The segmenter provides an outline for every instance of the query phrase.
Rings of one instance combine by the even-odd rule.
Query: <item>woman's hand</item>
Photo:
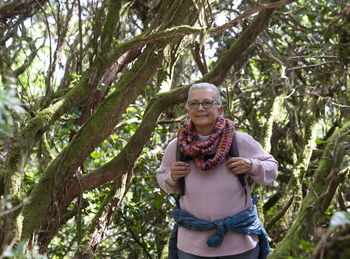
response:
[[[249,173],[251,171],[252,167],[252,163],[250,159],[239,157],[232,157],[227,160],[226,164],[229,169],[232,173],[236,175],[241,174]]]
[[[188,163],[180,161],[176,161],[178,162],[173,163],[171,167],[171,176],[173,181],[176,181],[183,177],[188,175],[190,172],[190,168],[188,164]]]

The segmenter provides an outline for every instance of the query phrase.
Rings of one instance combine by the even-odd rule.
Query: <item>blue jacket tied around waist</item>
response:
[[[270,252],[270,249],[268,241],[268,236],[259,218],[255,204],[258,198],[256,195],[252,200],[253,201],[253,205],[247,209],[236,214],[225,218],[224,219],[211,222],[197,218],[186,211],[180,209],[177,205],[172,213],[176,223],[173,230],[169,243],[169,259],[173,259],[178,258],[177,251],[177,230],[179,226],[185,227],[186,229],[198,231],[207,231],[216,229],[215,233],[211,235],[207,241],[207,245],[210,247],[216,247],[220,246],[226,233],[232,231],[244,234],[257,234],[259,238],[260,250],[259,259],[265,259]]]

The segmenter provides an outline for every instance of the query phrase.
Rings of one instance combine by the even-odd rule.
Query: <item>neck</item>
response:
[[[208,136],[212,133],[214,126],[212,126],[208,127],[202,128],[196,127],[197,134],[204,136]]]

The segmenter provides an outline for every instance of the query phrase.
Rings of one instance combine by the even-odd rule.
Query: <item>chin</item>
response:
[[[202,125],[200,126],[211,124],[207,121],[203,120],[195,120],[193,121],[194,125]]]

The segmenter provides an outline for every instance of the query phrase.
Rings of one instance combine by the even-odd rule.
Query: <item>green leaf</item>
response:
[[[337,226],[343,226],[349,224],[350,224],[350,215],[348,212],[344,211],[339,211],[334,213],[330,221],[329,228],[330,230],[334,230]]]
[[[159,196],[155,201],[155,207],[156,209],[160,209],[164,201],[164,198],[161,196]]]
[[[321,139],[317,137],[316,140],[316,144],[319,145],[324,143],[325,142]]]
[[[312,251],[314,248],[314,246],[310,243],[304,240],[301,240],[299,247],[304,250],[308,251]]]
[[[99,158],[99,153],[96,151],[95,151],[91,153],[91,157],[93,157],[95,159]]]
[[[21,41],[25,41],[29,43],[33,41],[33,38],[31,37],[22,37],[18,39]]]
[[[7,135],[10,135],[8,136],[12,135],[12,128],[7,124],[1,121],[0,122],[0,133]]]
[[[275,212],[276,211],[272,208],[270,208],[267,212],[266,210],[266,215],[273,215]]]

